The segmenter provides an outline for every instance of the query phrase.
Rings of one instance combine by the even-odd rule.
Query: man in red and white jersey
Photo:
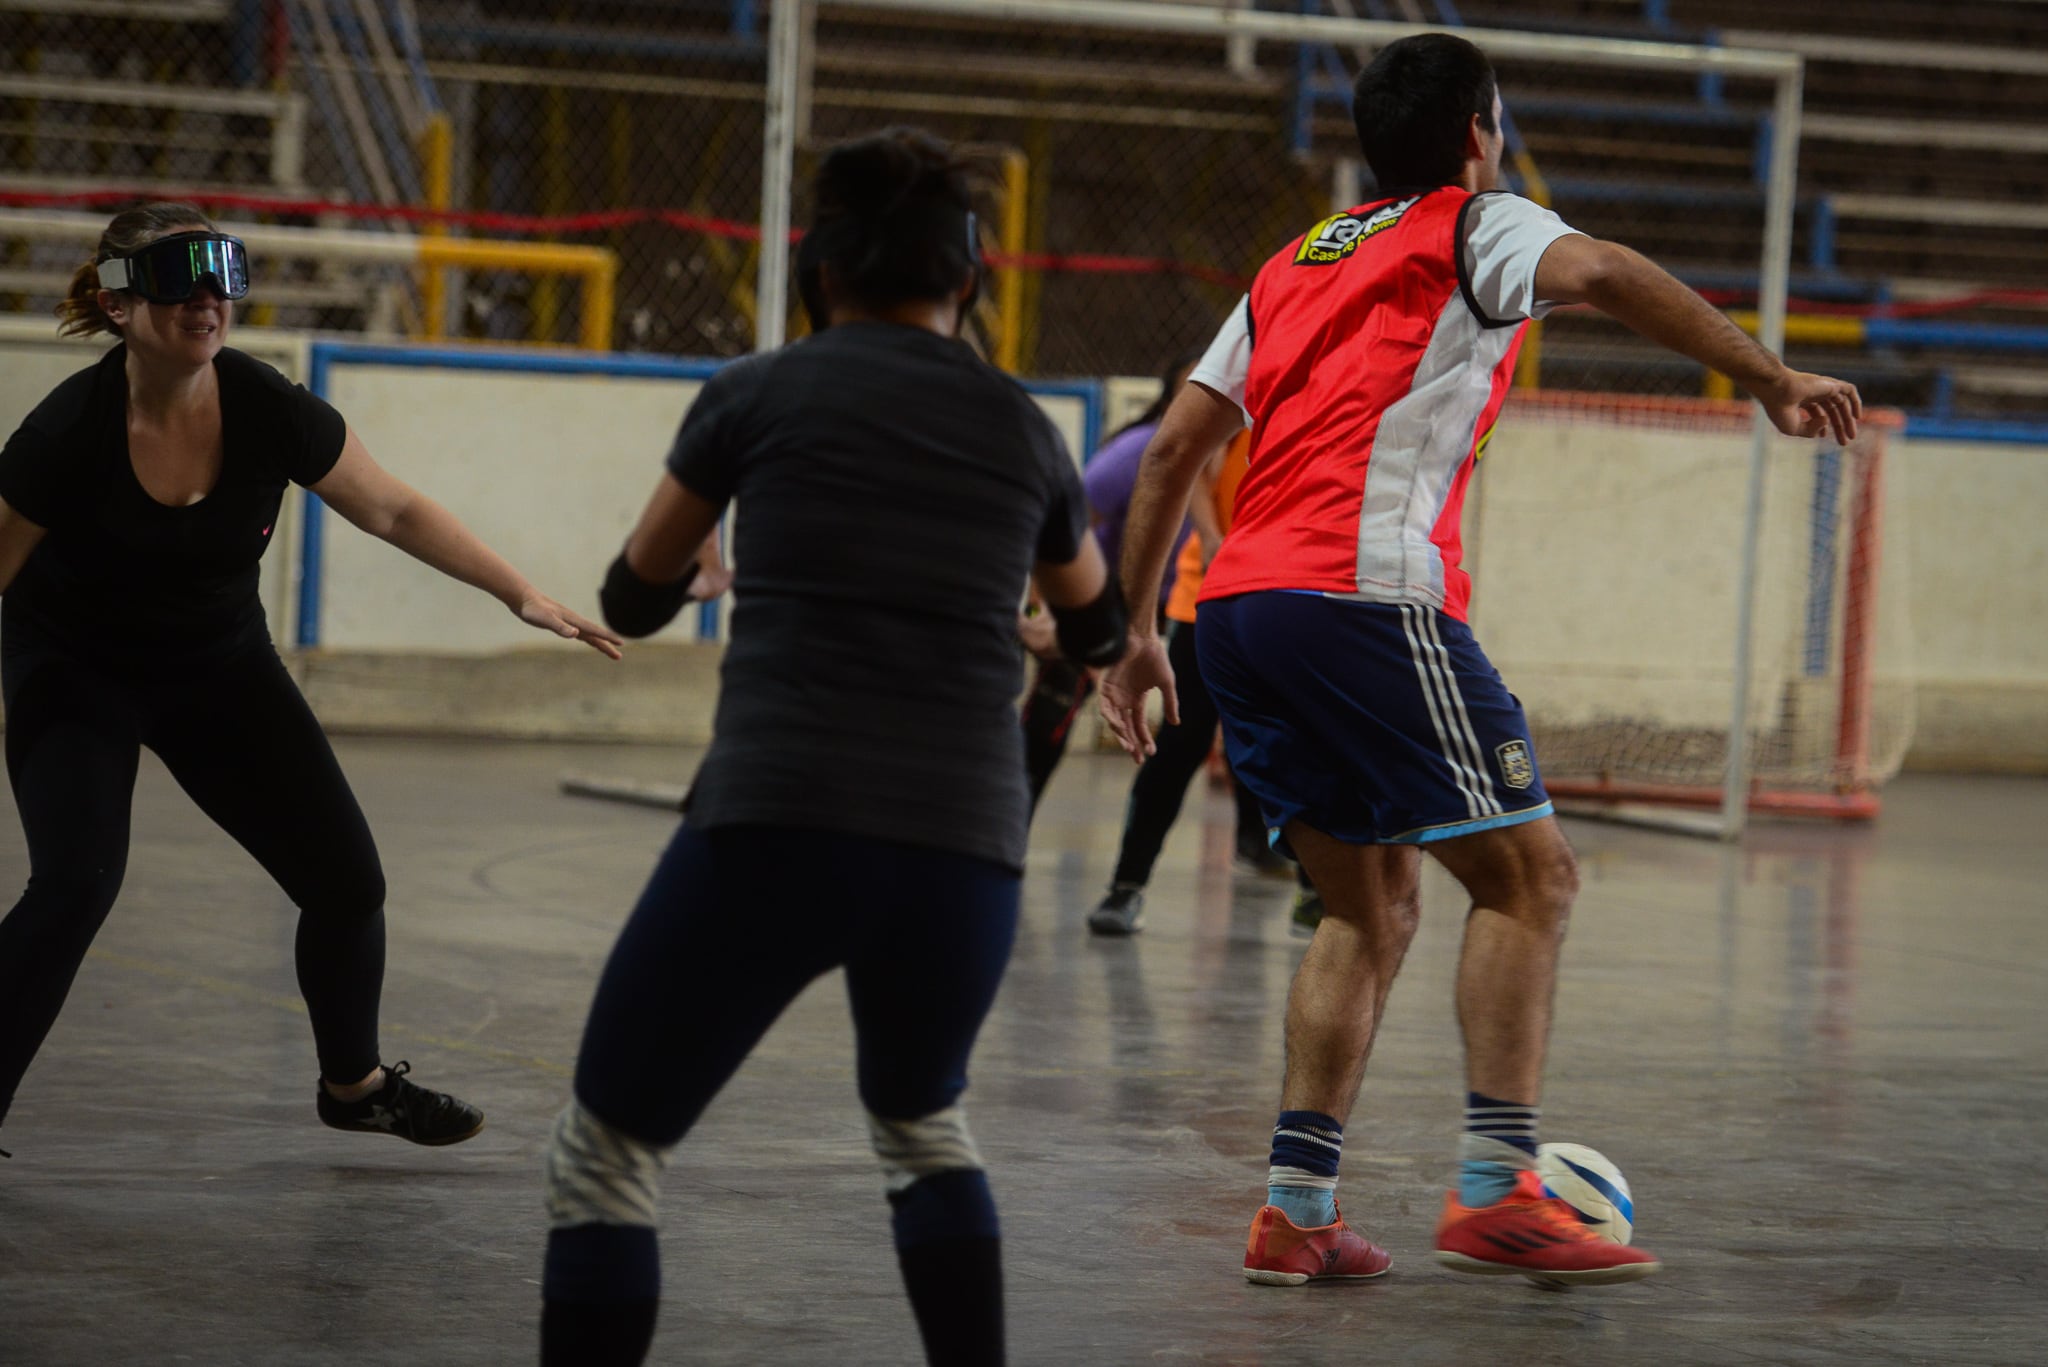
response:
[[[1342,1140],[1385,1000],[1419,920],[1420,855],[1426,846],[1472,897],[1455,997],[1467,1055],[1467,1107],[1457,1180],[1436,1230],[1438,1259],[1461,1272],[1523,1275],[1549,1284],[1630,1281],[1660,1269],[1654,1254],[1595,1236],[1536,1179],[1536,1124],[1557,957],[1578,876],[1544,791],[1523,714],[1465,625],[1470,580],[1461,566],[1460,518],[1468,480],[1505,399],[1525,324],[1561,303],[1588,303],[1650,338],[1734,379],[1787,435],[1853,438],[1861,407],[1852,385],[1790,370],[1678,281],[1630,249],[1585,237],[1533,203],[1499,190],[1500,107],[1492,68],[1476,46],[1449,34],[1427,34],[1388,45],[1359,75],[1353,99],[1362,150],[1381,188],[1375,200],[1320,222],[1266,264],[1173,405],[1145,454],[1125,533],[1121,575],[1130,601],[1150,602],[1201,461],[1243,424],[1254,440],[1233,526],[1208,572],[1196,621],[1197,659],[1220,712],[1234,774],[1257,795],[1277,846],[1293,852],[1323,894],[1326,914],[1296,975],[1288,1005],[1286,1071],[1265,1203],[1252,1223],[1243,1270],[1253,1282],[1286,1285],[1383,1273],[1389,1257],[1341,1220],[1334,1197]],[[1144,695],[1158,687],[1174,720],[1174,678],[1151,620],[1133,620],[1131,650],[1100,687],[1105,718],[1134,757],[1152,750]]]

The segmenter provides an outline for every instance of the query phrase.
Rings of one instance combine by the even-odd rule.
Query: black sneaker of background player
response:
[[[1142,928],[1144,901],[1143,889],[1137,884],[1115,884],[1099,905],[1088,915],[1087,926],[1093,934],[1110,936],[1130,936]]]
[[[410,1064],[404,1061],[386,1068],[385,1084],[378,1090],[352,1103],[335,1098],[323,1084],[316,1090],[319,1119],[327,1126],[342,1130],[390,1134],[426,1146],[450,1145],[471,1138],[483,1128],[485,1118],[479,1109],[450,1095],[422,1087],[409,1081]]]

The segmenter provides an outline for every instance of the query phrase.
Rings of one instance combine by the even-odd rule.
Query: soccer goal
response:
[[[1732,783],[1742,813],[1867,821],[1879,812],[1879,786],[1900,767],[1915,724],[1906,594],[1886,591],[1902,577],[1904,547],[1887,544],[1883,474],[1895,417],[1875,412],[1849,447],[1774,438],[1764,444],[1761,507],[1750,507],[1751,414],[1743,403],[1567,394],[1518,395],[1489,445],[1468,523],[1478,585],[1473,621],[1493,660],[1527,708],[1546,784],[1563,809],[1719,835],[1726,828]],[[1745,546],[1754,570],[1747,585],[1735,547]]]
[[[1777,440],[1754,405],[1712,402],[1698,372],[1629,372],[1639,354],[1593,319],[1563,319],[1531,339],[1521,377],[1529,385],[1476,482],[1479,629],[1538,724],[1539,759],[1559,792],[1612,810],[1652,801],[1692,808],[1673,824],[1733,837],[1753,810],[1866,817],[1903,741],[1874,669],[1884,435],[1876,430],[1844,452]],[[1327,168],[1333,201],[1358,185],[1357,163],[1343,164],[1346,74],[1387,42],[1447,26],[1374,20],[1237,5],[1090,0],[794,0],[772,6],[765,103],[759,344],[780,342],[798,151],[853,126],[909,118],[955,139],[1037,149],[1032,170],[1038,245],[1057,253],[1124,250],[1116,225],[1146,223],[1145,241],[1215,256],[1214,221],[1240,203],[1227,198],[1174,214],[1172,199],[1223,183],[1247,155]],[[1628,242],[1756,304],[1751,325],[1766,348],[1783,351],[1804,67],[1794,53],[1472,28],[1501,73],[1514,185],[1545,203],[1555,189],[1579,227]],[[1619,147],[1613,121],[1639,126],[1646,108],[1677,119],[1659,158],[1637,170],[1599,149]],[[1045,327],[1131,326],[1156,312],[1136,295],[1116,306],[1059,314],[1046,276]],[[1259,248],[1207,263],[1244,276],[1292,230],[1296,206],[1275,201]],[[959,53],[942,65],[986,75],[973,100],[944,93],[925,45],[941,35]],[[1535,143],[1576,150],[1584,171],[1547,187]],[[1635,491],[1600,483],[1616,471],[1587,453],[1638,453]],[[1146,108],[1176,103],[1171,136],[1134,131]],[[1165,174],[1171,159],[1205,135],[1214,151]],[[1121,173],[1100,173],[1124,143],[1145,153]],[[1628,398],[1558,398],[1553,389],[1627,390]],[[1212,79],[1193,79],[1189,61],[1211,63]],[[1638,537],[1631,563],[1615,525]],[[1012,94],[1020,71],[1040,84]],[[1062,164],[1098,170],[1062,179]]]

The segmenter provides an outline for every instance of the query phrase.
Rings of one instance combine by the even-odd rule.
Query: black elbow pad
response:
[[[606,624],[626,637],[639,638],[651,635],[672,621],[688,599],[688,590],[698,572],[699,566],[693,561],[680,579],[670,584],[650,584],[633,572],[622,552],[610,566],[600,592],[600,606]]]
[[[1098,598],[1086,606],[1074,608],[1053,607],[1058,645],[1067,658],[1084,666],[1100,668],[1116,664],[1126,652],[1128,636],[1128,611],[1119,581],[1112,575]]]

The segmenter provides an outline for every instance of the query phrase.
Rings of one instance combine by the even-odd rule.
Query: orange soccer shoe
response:
[[[1296,1226],[1280,1208],[1268,1205],[1261,1208],[1250,1226],[1244,1266],[1246,1280],[1261,1285],[1298,1286],[1314,1280],[1361,1280],[1382,1276],[1390,1268],[1391,1255],[1350,1228],[1340,1216],[1329,1225],[1304,1229]]]
[[[1488,1275],[1522,1275],[1541,1285],[1562,1286],[1606,1284],[1636,1281],[1661,1271],[1661,1263],[1652,1253],[1599,1236],[1587,1228],[1567,1202],[1544,1194],[1539,1174],[1527,1170],[1518,1175],[1513,1192],[1499,1203],[1478,1208],[1463,1207],[1455,1191],[1448,1194],[1436,1235],[1437,1260],[1454,1271]]]

